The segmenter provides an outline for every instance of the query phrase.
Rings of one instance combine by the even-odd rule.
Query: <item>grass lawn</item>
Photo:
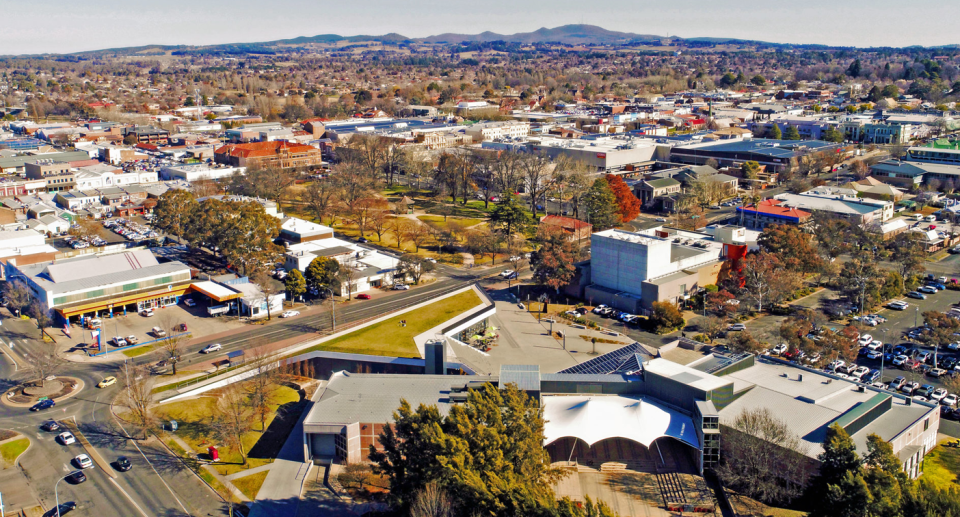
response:
[[[298,354],[314,351],[328,351],[398,357],[421,357],[412,338],[456,316],[481,304],[480,298],[471,290],[436,302],[430,305],[414,311],[408,312],[315,346]],[[400,320],[407,320],[406,327],[400,327]]]
[[[954,486],[960,472],[960,448],[938,445],[927,454],[924,459],[922,478],[930,482],[939,488],[945,489],[949,487]]]
[[[191,454],[206,453],[209,446],[214,445],[219,447],[221,462],[214,466],[221,475],[227,475],[273,462],[273,457],[248,457],[247,464],[242,466],[240,452],[221,445],[210,424],[217,411],[217,397],[209,396],[162,405],[158,409],[158,414],[162,419],[178,421],[177,435],[191,446]],[[280,386],[275,388],[270,406],[271,414],[267,416],[266,424],[268,429],[276,416],[277,407],[299,401],[299,393],[288,387]],[[261,436],[259,420],[253,423],[253,429],[244,434],[242,439],[245,451],[249,454],[257,444]],[[257,420],[252,415],[250,420]]]
[[[24,438],[12,441],[2,445],[0,445],[0,457],[3,461],[4,467],[13,465],[17,458],[27,449],[30,444],[30,440],[25,437]]]
[[[155,347],[154,345],[149,345],[145,346],[142,346],[122,351],[122,354],[128,357],[137,357],[148,353],[154,351]]]
[[[265,471],[232,480],[233,485],[251,500],[255,500],[257,494],[269,472],[270,471]]]
[[[459,227],[463,229],[475,226],[483,222],[483,219],[475,218],[458,218],[448,217],[445,222],[443,215],[421,215],[416,217],[430,226],[441,229],[450,229],[451,223],[459,225]]]

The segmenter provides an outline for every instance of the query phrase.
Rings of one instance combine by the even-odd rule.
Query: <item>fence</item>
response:
[[[183,332],[185,333],[176,334],[153,340],[117,348],[113,350],[107,350],[87,355],[94,356],[102,356],[107,354],[112,351],[117,352],[157,343],[175,337],[182,337],[187,338],[192,337],[192,332]],[[110,345],[104,345],[105,347]]]

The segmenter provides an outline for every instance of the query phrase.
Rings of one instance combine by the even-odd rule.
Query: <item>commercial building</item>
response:
[[[713,235],[663,227],[637,232],[631,232],[614,229],[594,233],[591,237],[591,259],[588,265],[582,265],[579,286],[581,292],[574,293],[588,300],[594,305],[602,303],[628,312],[640,314],[652,309],[652,303],[660,301],[681,302],[706,285],[715,284],[725,260],[745,255],[747,248],[745,228],[726,226],[716,230]]]
[[[744,162],[755,161],[774,172],[783,172],[797,168],[802,157],[812,152],[835,152],[840,148],[839,144],[815,140],[796,141],[761,139],[748,139],[735,141],[725,140],[678,145],[670,150],[670,161],[698,165],[706,164],[710,160],[716,161],[720,167],[740,167]]]
[[[466,129],[465,133],[472,138],[473,142],[478,142],[510,138],[514,139],[526,137],[530,132],[531,125],[527,122],[511,121],[505,121],[503,122],[486,122],[474,124]]]
[[[909,148],[904,159],[911,162],[921,162],[950,165],[960,165],[960,142],[955,142],[942,140],[938,140],[926,146]]]
[[[88,255],[70,259],[24,265],[18,265],[15,258],[8,260],[5,266],[7,278],[22,279],[36,298],[58,314],[63,321],[82,316],[94,317],[106,313],[137,311],[149,308],[156,308],[176,304],[180,296],[190,288],[191,272],[189,266],[177,261],[159,263],[152,253],[146,249],[107,255]]]
[[[816,189],[799,194],[785,193],[776,195],[775,199],[779,200],[783,206],[800,209],[811,213],[824,212],[847,219],[855,224],[867,224],[875,221],[879,223],[889,220],[894,214],[894,203],[890,201],[855,197],[856,195],[835,194],[826,189]]]
[[[503,150],[542,153],[553,159],[563,156],[582,163],[597,171],[612,172],[625,170],[635,165],[648,163],[655,159],[665,159],[669,152],[652,140],[625,135],[611,136],[600,136],[589,139],[569,139],[544,135],[531,137],[525,140],[509,142],[482,142],[482,149]]]
[[[273,141],[242,144],[227,144],[215,150],[215,162],[235,167],[256,167],[263,168],[274,167],[278,168],[313,167],[321,165],[322,159],[320,149],[307,145],[295,144],[284,141]]]
[[[75,174],[69,163],[50,160],[48,158],[26,163],[25,168],[26,178],[33,180],[41,180],[45,182],[44,190],[47,192],[56,192],[73,189],[76,185],[75,178]]]
[[[69,151],[67,152],[32,154],[9,157],[0,157],[0,172],[10,174],[25,173],[25,164],[29,162],[35,162],[39,160],[54,162],[62,162],[69,163],[90,160],[90,155],[84,151]]]
[[[447,375],[442,352],[446,345],[441,339],[428,345],[427,355],[440,350],[439,366],[426,366],[424,361],[391,358],[392,372],[383,364],[370,365],[384,373],[334,372],[303,420],[304,462],[358,463],[366,460],[370,447],[379,448],[379,435],[391,424],[402,399],[412,406],[434,406],[442,416],[468,399],[468,390],[515,386],[538,402],[544,414],[544,448],[554,464],[577,468],[581,463],[597,467],[607,462],[628,463],[631,470],[657,472],[664,469],[696,473],[720,464],[722,434],[734,433],[733,422],[742,411],[768,409],[806,444],[802,459],[808,475],[817,470],[827,427],[838,424],[852,436],[858,454],[865,454],[868,436],[875,433],[891,445],[909,477],[919,476],[923,457],[935,444],[940,421],[938,405],[914,401],[908,397],[769,358],[715,351],[701,344],[682,339],[654,350],[637,342],[555,373],[541,372],[537,365],[502,365],[498,373],[485,375]],[[680,348],[695,359],[684,364],[659,357]],[[345,364],[362,361],[363,356],[341,354],[333,359]],[[355,363],[357,371],[370,369]]]
[[[182,180],[188,182],[193,182],[203,180],[217,180],[231,177],[233,174],[238,173],[242,174],[246,171],[246,167],[238,167],[221,165],[211,166],[204,164],[192,164],[188,165],[176,165],[163,167],[160,171],[161,178],[166,181],[173,180]]]

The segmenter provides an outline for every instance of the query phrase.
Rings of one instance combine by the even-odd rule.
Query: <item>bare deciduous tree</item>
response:
[[[247,351],[249,357],[247,364],[251,365],[251,370],[256,372],[247,383],[247,388],[249,392],[249,402],[254,414],[259,420],[261,424],[260,433],[266,432],[266,420],[271,411],[270,404],[273,399],[273,393],[278,381],[279,370],[276,361],[265,347],[261,346]]]
[[[56,374],[58,370],[62,367],[65,361],[57,354],[55,344],[43,342],[36,346],[31,354],[24,354],[24,358],[26,363],[25,373],[28,379],[34,379],[39,380],[41,386],[43,386],[47,377]]]
[[[769,504],[786,503],[799,495],[806,483],[804,466],[806,446],[802,440],[792,432],[787,423],[777,418],[766,407],[750,410],[744,410],[736,416],[730,429],[723,432],[722,453],[724,460],[718,472],[725,483],[734,487],[749,496]]]
[[[446,492],[435,482],[429,482],[417,494],[411,506],[410,513],[411,517],[449,517],[453,515],[453,511],[451,501]]]
[[[417,252],[427,243],[431,236],[431,229],[425,224],[413,221],[407,226],[406,239],[413,243]]]
[[[132,362],[125,362],[118,373],[119,380],[123,383],[122,398],[123,403],[129,409],[134,421],[143,431],[145,437],[147,429],[155,422],[151,407],[153,396],[151,392],[152,384],[145,368]]]
[[[23,281],[19,280],[8,280],[4,286],[3,291],[3,295],[9,309],[19,316],[22,311],[30,305],[32,298],[32,294]]]
[[[243,465],[247,463],[246,453],[242,441],[243,434],[251,430],[251,410],[243,385],[235,382],[220,389],[220,395],[218,399],[218,413],[214,416],[212,426],[214,431],[219,438],[237,450],[241,456]]]
[[[171,313],[164,313],[160,319],[161,329],[168,333],[166,337],[158,343],[160,347],[166,355],[166,358],[172,366],[173,375],[177,375],[177,364],[181,357],[183,349],[188,340],[188,336],[181,332],[181,322],[176,320]]]

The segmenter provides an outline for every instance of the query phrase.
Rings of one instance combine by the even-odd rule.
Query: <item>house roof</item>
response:
[[[244,144],[231,144],[225,145],[215,150],[215,154],[226,154],[232,156],[247,158],[272,156],[278,154],[282,149],[292,153],[309,152],[317,149],[308,145],[294,144],[284,141],[271,141],[269,142],[259,142]]]
[[[810,217],[811,213],[803,210],[782,206],[782,201],[770,198],[761,201],[757,207],[753,205],[746,205],[742,207],[738,207],[736,211],[750,212],[748,213],[758,212],[765,215],[803,219]]]
[[[665,188],[682,185],[679,181],[671,178],[663,178],[659,179],[646,180],[643,183],[655,189]]]
[[[591,224],[572,218],[553,215],[548,215],[541,218],[541,222],[551,225],[559,226],[563,228],[578,230],[592,228]]]

